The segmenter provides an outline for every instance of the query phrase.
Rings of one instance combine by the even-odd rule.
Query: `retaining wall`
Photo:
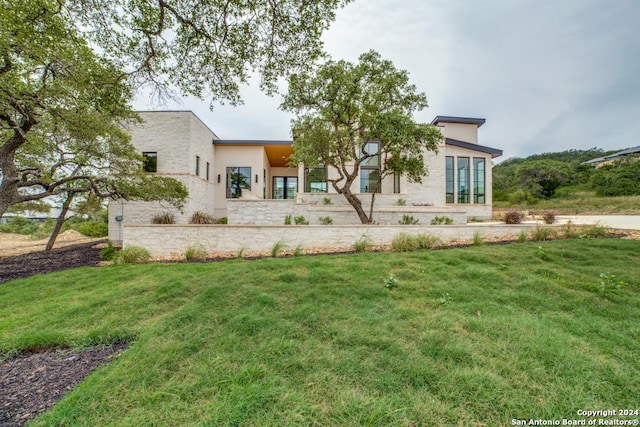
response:
[[[209,253],[237,253],[242,250],[246,252],[269,252],[278,241],[284,244],[285,248],[350,250],[356,241],[366,236],[376,245],[387,245],[400,233],[415,235],[426,233],[440,237],[444,242],[473,239],[476,231],[482,238],[516,236],[523,231],[530,232],[537,224],[526,224],[512,225],[480,223],[465,225],[420,226],[384,225],[333,225],[329,226],[309,225],[305,226],[263,225],[165,225],[127,224],[123,226],[123,247],[134,246],[141,246],[149,250],[153,257],[163,257],[184,254],[190,246],[201,245]]]

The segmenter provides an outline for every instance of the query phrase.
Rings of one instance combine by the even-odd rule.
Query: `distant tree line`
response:
[[[506,201],[515,204],[532,203],[540,199],[548,199],[554,197],[565,197],[577,192],[593,192],[599,196],[617,196],[640,195],[640,156],[628,156],[597,165],[584,164],[585,161],[612,154],[621,150],[607,151],[597,148],[585,150],[568,150],[563,152],[538,154],[523,158],[511,158],[493,167],[493,197],[495,201]]]

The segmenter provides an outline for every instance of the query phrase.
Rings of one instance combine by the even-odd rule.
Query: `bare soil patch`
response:
[[[38,240],[33,240],[28,236],[10,233],[0,233],[0,258],[8,256],[13,256],[28,253],[43,251],[49,238]],[[67,230],[59,235],[53,248],[60,248],[95,241],[104,240],[86,237],[74,230]]]

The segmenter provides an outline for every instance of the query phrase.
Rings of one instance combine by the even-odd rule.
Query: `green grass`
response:
[[[365,253],[348,255],[281,258],[201,264],[120,265],[78,269],[0,284],[0,350],[7,356],[27,347],[55,344],[79,347],[125,339],[132,343],[120,357],[96,371],[51,410],[36,419],[32,425],[200,425],[284,426],[289,425],[510,425],[511,419],[574,419],[578,409],[637,408],[640,391],[640,274],[640,242],[631,240],[581,239],[402,253]],[[625,285],[601,293],[602,272]],[[385,284],[393,276],[393,290]]]
[[[511,207],[515,207],[535,211],[553,210],[556,214],[566,215],[581,214],[640,214],[640,196],[597,197],[592,192],[577,192],[570,197],[554,198],[547,200],[539,200],[532,204],[524,204],[514,205],[508,202],[494,201],[494,209],[505,209]]]

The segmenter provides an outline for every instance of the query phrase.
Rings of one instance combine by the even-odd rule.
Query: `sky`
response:
[[[504,150],[498,161],[539,153],[598,147],[608,151],[640,145],[640,0],[356,0],[337,12],[336,19],[323,36],[326,52],[334,59],[356,62],[359,54],[374,49],[398,68],[409,71],[411,82],[427,95],[430,107],[415,114],[415,120],[428,123],[437,115],[485,118],[486,122],[479,130],[479,144]],[[259,92],[257,81],[242,90],[244,106],[215,105],[211,112],[208,102],[186,97],[179,103],[155,104],[147,97],[139,95],[133,107],[140,110],[171,109],[192,110],[222,139],[290,139],[290,122],[292,115],[279,110],[281,96],[269,97]]]

